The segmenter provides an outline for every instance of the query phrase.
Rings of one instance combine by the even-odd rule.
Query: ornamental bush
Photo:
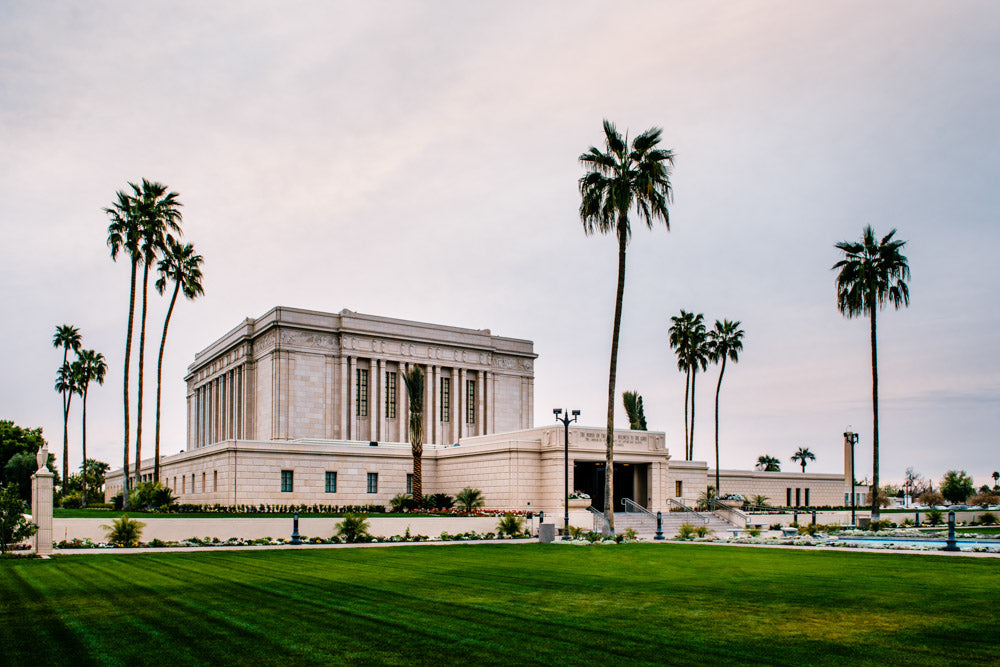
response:
[[[26,509],[26,504],[21,498],[17,484],[9,484],[4,487],[0,487],[0,554],[6,554],[9,545],[13,545],[35,534],[37,528],[35,524],[28,522],[24,515]]]
[[[522,518],[512,514],[507,514],[498,522],[497,531],[500,535],[505,534],[514,537],[521,534],[523,526],[523,520]]]
[[[368,542],[372,539],[368,532],[369,526],[368,521],[362,516],[354,514],[346,514],[339,525],[337,531],[337,535],[342,538],[348,543]]]
[[[142,530],[145,526],[145,523],[129,518],[127,514],[123,514],[119,519],[115,519],[110,526],[102,524],[101,528],[107,531],[106,538],[110,544],[120,547],[138,546]]]

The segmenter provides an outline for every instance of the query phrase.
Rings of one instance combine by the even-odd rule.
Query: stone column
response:
[[[37,528],[34,543],[35,554],[46,555],[53,553],[53,494],[54,474],[47,469],[48,451],[47,445],[43,445],[37,453],[36,458],[39,468],[32,477],[32,519]]]
[[[433,367],[429,364],[424,367],[424,409],[423,413],[424,423],[424,444],[434,444],[434,403],[433,398],[435,394],[434,387],[435,375]]]
[[[382,373],[384,360],[378,359],[370,359],[370,372],[375,376],[370,379],[370,440],[379,441],[381,433],[381,416],[383,400]]]
[[[349,417],[348,394],[349,379],[348,376],[348,359],[345,355],[340,357],[340,386],[339,399],[340,405],[339,428],[339,439],[343,440],[347,440],[348,424]]]
[[[442,443],[441,429],[440,410],[441,395],[440,390],[440,367],[436,365],[432,367],[432,374],[433,380],[431,384],[432,404],[432,412],[433,436],[432,443],[437,444]]]
[[[468,400],[466,389],[466,384],[467,378],[465,369],[458,369],[459,381],[458,396],[460,400],[456,402],[456,411],[458,416],[457,425],[457,442],[461,442],[461,438],[465,435],[466,424],[465,416],[467,408],[466,404]]]
[[[477,371],[477,421],[475,433],[478,435],[483,435],[486,433],[485,424],[485,400],[486,378],[486,371]]]
[[[356,372],[357,368],[356,357],[349,357],[348,362],[348,375],[347,382],[348,390],[347,394],[348,412],[348,437],[345,439],[355,439],[357,409],[355,404],[356,400]]]
[[[407,366],[400,361],[397,365],[397,397],[399,404],[397,411],[398,433],[398,440],[401,442],[409,442],[409,395],[406,388],[406,383],[402,376],[407,371]]]

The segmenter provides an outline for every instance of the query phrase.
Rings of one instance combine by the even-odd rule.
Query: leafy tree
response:
[[[28,522],[24,515],[27,507],[14,483],[0,487],[0,553],[6,553],[9,545],[15,544],[35,534],[38,528],[35,524]]]
[[[647,426],[644,414],[643,399],[636,391],[627,391],[623,393],[623,401],[626,412],[630,422],[630,429],[634,430],[647,431]]]
[[[939,506],[944,504],[945,498],[941,493],[933,491],[926,491],[920,495],[918,499],[920,503],[926,506],[931,507]]]
[[[204,293],[200,266],[203,261],[202,255],[195,254],[192,244],[181,245],[173,236],[167,235],[163,258],[158,262],[157,269],[160,275],[154,286],[157,292],[162,295],[169,281],[173,281],[174,286],[164,323],[157,363],[154,470],[153,481],[159,481],[160,457],[160,428],[161,406],[162,366],[166,337],[171,317],[179,292],[191,301]]]
[[[179,208],[183,205],[177,200],[178,195],[174,192],[167,192],[166,186],[143,179],[141,194],[136,202],[140,223],[140,249],[143,265],[143,276],[138,370],[137,383],[137,421],[135,462],[136,480],[141,479],[141,456],[144,371],[144,357],[149,270],[158,257],[162,255],[166,246],[166,240],[170,235],[182,233],[179,224],[182,218]]]
[[[761,471],[780,472],[780,460],[774,457],[767,455],[762,455],[757,458],[756,468]]]
[[[660,219],[669,230],[669,216],[667,204],[672,195],[669,177],[674,157],[672,151],[658,148],[662,132],[660,128],[650,128],[633,139],[630,149],[627,135],[623,138],[610,121],[603,122],[605,151],[593,146],[578,159],[588,172],[578,180],[581,202],[579,212],[585,234],[613,234],[618,240],[618,275],[609,372],[606,444],[605,502],[604,512],[610,530],[614,533],[613,498],[614,421],[616,370],[626,268],[626,249],[630,236],[629,212],[634,208],[637,215],[650,228]]]
[[[901,252],[906,242],[894,240],[895,228],[878,242],[871,226],[866,226],[860,242],[839,242],[835,247],[844,253],[844,258],[836,263],[832,268],[839,271],[836,279],[837,301],[838,309],[848,318],[867,316],[870,321],[870,331],[872,379],[873,431],[873,486],[878,489],[879,481],[878,379],[877,360],[876,314],[888,303],[896,309],[909,305],[909,292],[906,281],[911,277],[907,259]],[[877,499],[873,497],[871,519],[878,521],[879,509]]]
[[[113,520],[111,525],[102,525],[101,528],[106,531],[106,538],[109,544],[120,547],[127,547],[138,546],[145,523],[129,518],[127,514],[124,514],[118,519]]]
[[[710,357],[713,363],[721,362],[720,372],[717,384],[715,407],[715,454],[716,484],[715,488],[721,492],[720,478],[719,441],[719,397],[727,360],[738,363],[739,355],[743,348],[743,341],[744,332],[740,327],[740,321],[716,320],[714,329],[708,333],[710,345]]]
[[[41,428],[32,429],[19,427],[9,420],[0,420],[0,487],[10,482],[18,482],[5,476],[4,470],[7,464],[14,455],[25,452],[34,457],[39,449],[45,444]]]
[[[54,348],[62,348],[64,355],[62,365],[59,372],[65,375],[63,379],[67,382],[61,383],[57,377],[56,389],[62,396],[63,413],[64,417],[63,452],[63,478],[68,477],[68,417],[72,395],[76,392],[74,386],[70,383],[68,354],[70,350],[78,353],[81,346],[81,337],[78,328],[68,324],[56,326],[56,330],[52,342]]]
[[[368,522],[363,516],[355,514],[346,514],[341,521],[337,530],[337,534],[349,543],[367,542],[372,538],[368,532],[369,526]]]
[[[413,498],[419,505],[422,501],[422,473],[423,429],[423,411],[424,377],[422,370],[418,365],[413,365],[402,374],[408,395],[409,413],[409,434],[413,464]]]
[[[483,507],[485,503],[480,490],[469,487],[464,487],[455,497],[457,505],[467,512],[471,512],[474,509]]]
[[[953,503],[963,503],[976,492],[972,478],[963,470],[959,471],[952,470],[947,471],[941,483],[941,493],[946,501]]]
[[[986,492],[981,491],[970,499],[970,504],[986,508],[987,506],[1000,503],[1000,496],[990,490],[984,491]]]
[[[82,409],[82,461],[87,462],[87,401],[89,386],[92,381],[103,386],[107,366],[104,355],[93,350],[84,350],[79,353],[79,359],[72,365],[78,392],[81,396],[83,404]],[[86,507],[88,494],[87,489],[87,477],[85,473],[81,478],[82,482],[81,497],[82,506]]]
[[[29,500],[31,493],[31,478],[38,469],[36,453],[25,451],[16,454],[9,459],[3,469],[3,477],[6,483],[15,485],[22,499]],[[49,454],[47,467],[50,471],[55,472],[55,458],[54,454]]]
[[[791,460],[799,462],[803,473],[805,473],[806,465],[808,461],[814,461],[816,457],[807,447],[799,447],[797,451],[792,455]]]

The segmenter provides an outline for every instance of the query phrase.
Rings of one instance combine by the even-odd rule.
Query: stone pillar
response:
[[[32,477],[32,521],[38,528],[34,538],[34,545],[35,553],[39,555],[47,555],[53,552],[53,496],[54,474],[47,469],[48,451],[47,445],[43,445],[37,453],[36,458],[39,468]]]
[[[433,398],[435,394],[434,383],[436,375],[432,366],[428,364],[424,368],[424,402],[423,406],[424,430],[424,444],[434,444],[434,403]]]
[[[348,359],[345,355],[340,357],[340,385],[339,400],[340,404],[339,427],[339,439],[343,440],[347,440],[349,414],[348,397],[348,388],[349,384],[348,371]]]
[[[370,372],[375,376],[370,379],[370,440],[377,441],[381,440],[381,416],[383,400],[383,383],[382,378],[383,364],[383,360],[379,359],[370,359]]]
[[[440,371],[440,367],[435,365],[432,372],[433,380],[431,384],[432,404],[433,444],[440,444],[443,442],[441,434],[440,406],[441,398],[440,379],[441,375]]]
[[[356,358],[351,356],[348,360],[347,396],[348,424],[348,429],[346,439],[354,439],[356,428],[355,424],[357,423],[356,416],[357,411],[355,403],[356,383]]]
[[[483,435],[486,433],[485,422],[485,400],[486,378],[486,371],[477,371],[477,415],[476,435]]]
[[[466,389],[466,384],[467,378],[465,369],[459,369],[458,373],[459,377],[459,385],[457,398],[461,399],[456,403],[456,411],[458,416],[457,427],[458,425],[457,436],[457,442],[461,442],[461,439],[465,434],[466,425],[465,414],[467,410],[467,404],[468,399]]]
[[[397,396],[399,403],[397,414],[398,428],[398,440],[401,442],[409,442],[409,394],[406,388],[406,383],[402,376],[408,371],[408,366],[400,362],[397,369]]]

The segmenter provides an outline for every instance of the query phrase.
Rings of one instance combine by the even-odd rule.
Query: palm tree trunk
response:
[[[66,394],[66,398],[64,402],[64,425],[63,462],[63,489],[65,489],[69,477],[68,456],[68,416],[71,402],[72,394],[71,392],[63,392]]]
[[[719,399],[722,381],[726,364],[726,357],[723,355],[717,387],[715,405],[715,440],[716,496],[721,497],[719,466]]]
[[[610,359],[608,401],[606,439],[605,499],[604,512],[607,518],[609,531],[614,534],[613,494],[614,456],[614,427],[615,393],[617,359],[625,277],[626,261],[626,247],[625,226],[623,221],[619,221],[619,228],[618,277],[611,354]]]
[[[689,400],[690,378],[691,372],[689,366],[686,370],[685,389],[684,414],[685,436],[684,444],[685,452],[685,460],[691,460],[689,445],[690,441],[689,436]]]
[[[131,264],[130,298],[124,364],[123,396],[124,400],[124,452],[123,475],[123,508],[128,509],[130,469],[129,443],[130,433],[130,403],[129,398],[130,360],[132,337],[133,333],[137,258],[133,256]]]
[[[137,394],[137,423],[136,446],[135,465],[137,482],[141,481],[141,451],[142,427],[144,364],[144,352],[147,306],[148,282],[149,262],[144,260],[142,305],[141,310],[138,374],[137,381],[138,385]]]
[[[876,322],[876,309],[872,308],[870,314],[871,338],[872,382],[873,412],[873,486],[871,520],[878,521],[880,516],[878,500],[879,492],[879,442],[878,419],[878,386],[877,363]]]
[[[422,455],[414,452],[413,457],[413,498],[416,503],[422,503],[423,498],[422,489]]]
[[[695,423],[695,390],[697,370],[697,365],[692,369],[691,386],[691,413],[690,436],[690,441],[689,448],[690,454],[688,460],[694,460],[693,455],[693,450]]]
[[[87,503],[87,481],[86,477],[87,473],[86,464],[87,457],[86,444],[86,435],[87,431],[86,424],[86,411],[88,387],[85,383],[83,388],[82,399],[83,403],[82,410],[82,454],[83,458],[82,475],[82,491],[81,506],[86,509]]]
[[[162,363],[165,345],[165,341],[172,312],[178,295],[180,282],[175,280],[175,286],[165,319],[158,356],[156,386],[157,384],[156,401],[155,433],[154,470],[153,478],[154,482],[159,482],[160,457],[160,432],[161,398]]]

